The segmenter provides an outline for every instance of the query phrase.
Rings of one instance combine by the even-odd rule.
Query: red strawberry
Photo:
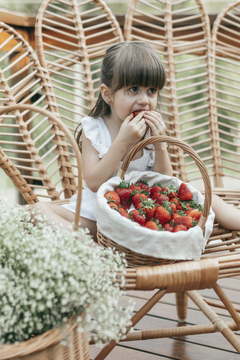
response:
[[[159,231],[158,224],[157,226],[156,222],[152,221],[147,221],[144,226],[144,227],[148,228],[152,230],[156,230]]]
[[[144,190],[150,194],[150,190],[151,190],[146,180],[142,179],[136,184],[143,190]]]
[[[194,220],[199,221],[200,218],[202,213],[200,213],[202,212],[196,209],[194,209],[190,211],[188,215],[192,217],[193,219]]]
[[[147,195],[146,195],[143,193],[138,193],[134,194],[132,198],[132,202],[135,208],[137,209],[138,205],[138,204],[142,202],[142,200],[144,200],[148,201],[148,199]]]
[[[165,193],[163,194],[168,195],[168,188],[164,186],[163,188],[162,186],[161,193]]]
[[[138,185],[134,184],[133,184],[131,186],[130,184],[130,189],[131,189],[133,193],[135,191],[140,192],[141,190],[141,189]]]
[[[175,214],[177,211],[177,209],[176,204],[170,202],[168,205],[172,210]]]
[[[191,200],[193,195],[192,193],[185,183],[181,183],[180,188],[179,186],[178,196],[181,201],[189,201]]]
[[[158,185],[154,185],[151,189],[150,192],[150,196],[153,197],[156,193],[160,193],[162,188]]]
[[[134,118],[135,117],[137,116],[139,112],[138,111],[134,111],[133,114]]]
[[[120,198],[118,194],[114,191],[111,191],[107,192],[104,196],[107,200],[107,202],[114,202],[118,205],[120,205]]]
[[[178,196],[177,192],[175,191],[171,192],[169,192],[168,195],[169,199],[173,199],[173,198]]]
[[[115,190],[118,194],[120,198],[120,202],[128,202],[131,197],[132,190],[130,188],[130,184],[125,182],[126,181],[122,181]]]
[[[173,213],[171,217],[171,220],[175,220],[177,218],[181,216],[177,213]]]
[[[165,209],[165,208],[161,206],[157,206],[154,214],[154,220],[158,220],[160,222],[158,223],[162,225],[168,222],[171,218],[171,216],[170,212]]]
[[[189,215],[189,213],[194,209],[191,208],[189,209],[187,209],[184,213],[184,214]]]
[[[165,223],[163,226],[163,227],[166,231],[173,232],[173,228],[170,223]]]
[[[124,202],[119,205],[121,205],[123,209],[128,210],[131,206],[132,203],[131,198],[128,202]]]
[[[186,226],[187,230],[188,229],[192,227],[193,219],[192,217],[188,216],[181,216],[177,218],[174,221],[175,226],[182,224],[182,225]]]
[[[187,230],[186,226],[182,225],[178,225],[173,228],[173,232],[183,231],[187,231]]]
[[[166,195],[159,193],[155,194],[152,198],[152,200],[154,200],[156,204],[162,205],[165,202],[163,201],[168,201],[169,203],[169,199]]]
[[[123,208],[119,207],[118,210],[121,216],[123,216],[129,219],[130,219],[130,216],[128,212]]]
[[[144,199],[137,205],[137,209],[142,211],[145,215],[146,219],[146,221],[150,221],[154,215],[154,214],[156,207],[153,200],[148,200]]]
[[[175,203],[175,204],[177,208],[177,210],[183,210],[183,208],[178,199],[176,198],[171,199],[171,202],[174,203]]]
[[[110,201],[109,203],[108,201],[108,205],[112,208],[114,208],[118,209],[119,208],[117,204],[114,202]]]
[[[131,210],[129,214],[131,219],[136,222],[142,226],[145,224],[145,220],[146,220],[144,216],[140,214],[141,213],[137,210]]]
[[[134,190],[130,189],[130,184],[125,182],[126,181],[122,181],[119,185],[115,190],[118,194],[120,198],[120,203],[125,210],[130,208],[131,204],[131,195],[133,191]]]

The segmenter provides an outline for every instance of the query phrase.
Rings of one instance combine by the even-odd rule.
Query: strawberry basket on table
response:
[[[101,246],[114,248],[119,252],[124,252],[129,267],[165,264],[180,260],[199,260],[212,230],[215,215],[211,209],[211,183],[205,166],[196,152],[188,145],[182,141],[168,136],[154,136],[146,139],[137,144],[126,156],[120,168],[116,177],[110,179],[99,188],[95,205],[95,213],[97,221],[97,232],[98,242]],[[110,200],[106,194],[115,191],[119,186],[123,179],[125,183],[132,184],[139,184],[140,180],[145,180],[151,190],[155,184],[160,184],[167,189],[181,193],[188,192],[192,194],[192,200],[197,206],[202,207],[201,215],[196,226],[191,227],[186,231],[180,231],[172,232],[162,228],[166,220],[162,221],[162,208],[165,209],[174,202],[159,203],[156,196],[153,203],[156,209],[152,219],[161,227],[160,231],[154,231],[150,228],[144,226],[146,222],[136,222],[133,215],[132,206],[127,212],[132,213],[131,217],[133,221],[126,217],[121,215],[125,206],[120,206],[120,210],[116,211],[112,208],[116,205],[113,198],[112,206],[109,206]],[[205,199],[199,191],[189,184],[184,183],[176,177],[164,175],[156,172],[148,171],[142,172],[136,171],[126,174],[126,172],[130,162],[136,153],[141,149],[157,142],[166,142],[177,146],[190,155],[196,163],[201,173],[203,179],[205,190]],[[134,194],[132,194],[131,200],[133,203]],[[173,225],[179,223],[175,219]],[[179,194],[175,194],[175,200]],[[151,196],[147,194],[147,199]],[[144,215],[146,221],[146,211]],[[183,223],[180,220],[179,225]]]

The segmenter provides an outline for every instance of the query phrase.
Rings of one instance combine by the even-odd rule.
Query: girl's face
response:
[[[148,111],[154,111],[157,105],[158,91],[157,89],[152,87],[131,86],[127,88],[122,88],[118,90],[112,95],[111,108],[111,117],[113,117],[117,120],[124,121],[126,117],[135,111],[139,111],[143,110]]]

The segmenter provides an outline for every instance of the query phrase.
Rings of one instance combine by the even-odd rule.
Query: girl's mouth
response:
[[[133,112],[133,113],[134,118],[136,116],[142,111],[144,111],[144,109],[139,109],[141,110],[137,110]]]

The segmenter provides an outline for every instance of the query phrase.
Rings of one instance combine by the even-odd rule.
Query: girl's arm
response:
[[[153,169],[153,171],[162,173],[171,176],[173,175],[173,171],[171,166],[170,159],[167,149],[167,144],[165,143],[156,143],[158,144],[154,144],[155,150],[155,163]],[[144,117],[151,130],[151,135],[154,136],[164,135],[166,130],[166,126],[159,112],[153,111],[145,112]]]
[[[135,145],[141,138],[143,136],[146,129],[146,124],[144,119],[142,116],[138,116],[133,119],[133,115],[131,113],[124,121],[121,126],[118,134],[112,143],[107,153],[100,159],[96,150],[92,145],[91,141],[87,138],[83,131],[82,146],[82,154],[83,176],[87,184],[91,191],[96,192],[103,183],[112,177],[125,153],[129,147]]]

